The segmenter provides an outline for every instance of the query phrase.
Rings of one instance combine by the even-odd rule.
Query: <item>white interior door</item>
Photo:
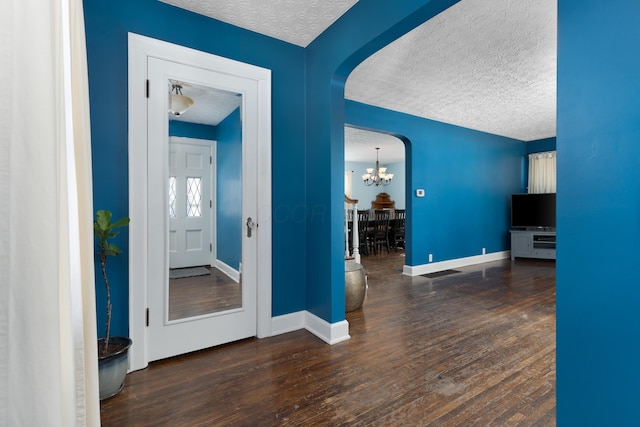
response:
[[[168,185],[169,197],[169,269],[175,269],[196,266],[211,265],[212,243],[212,180],[212,150],[211,146],[182,143],[171,141],[169,145],[169,181]]]
[[[163,154],[167,122],[149,124],[150,110],[156,108],[156,113],[166,114],[166,107],[149,101],[148,94],[149,58],[159,58],[175,63],[183,64],[252,82],[246,92],[242,92],[243,112],[243,151],[253,150],[259,160],[256,166],[251,160],[242,165],[243,170],[255,170],[257,177],[257,212],[252,217],[259,226],[253,230],[254,243],[246,244],[243,236],[242,255],[244,264],[256,252],[253,245],[257,246],[260,256],[257,260],[257,277],[246,282],[253,268],[243,266],[243,284],[257,282],[257,338],[272,336],[272,306],[271,147],[271,70],[136,34],[128,33],[128,179],[129,183],[128,200],[131,222],[129,228],[129,332],[133,342],[129,355],[129,369],[136,370],[145,368],[150,361],[181,350],[176,348],[165,352],[157,350],[159,337],[153,329],[159,323],[173,325],[157,313],[163,311],[162,302],[151,301],[153,293],[163,294],[165,290],[157,284],[164,281],[168,263],[167,239],[162,232],[167,225],[161,214],[167,211],[165,200],[160,200],[167,195],[165,177],[159,177],[163,185],[159,188],[156,181],[149,180],[163,173],[157,169],[168,163]],[[195,329],[192,333],[188,328],[182,330],[184,336],[194,337],[195,345],[178,344],[185,351],[234,339],[235,333],[224,336],[225,323]],[[243,293],[240,310],[248,310],[252,304],[247,293]],[[208,342],[200,343],[200,335],[215,335]],[[243,197],[254,191],[243,184]],[[258,86],[256,99],[252,86]],[[220,78],[219,83],[225,85],[226,80]],[[199,323],[199,319],[190,319],[193,323]],[[242,209],[249,208],[244,203]]]
[[[148,214],[148,319],[148,361],[156,360],[257,335],[257,229],[246,230],[247,218],[257,219],[257,195],[258,85],[256,81],[161,59],[148,57],[149,94],[148,99],[148,184],[149,209]],[[234,219],[233,226],[246,232],[238,233],[242,271],[240,283],[241,305],[237,307],[213,311],[207,314],[173,320],[169,318],[170,295],[169,290],[169,273],[170,246],[167,184],[170,176],[168,131],[169,89],[171,81],[178,81],[197,86],[234,93],[240,97],[241,136],[241,186],[233,190],[241,193],[241,214]],[[185,175],[192,175],[187,168]]]

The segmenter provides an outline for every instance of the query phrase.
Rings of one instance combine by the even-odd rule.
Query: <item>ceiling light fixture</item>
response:
[[[381,185],[385,186],[390,183],[394,175],[390,173],[386,173],[387,167],[379,167],[378,152],[380,148],[376,148],[376,161],[375,168],[366,168],[367,173],[362,175],[362,178],[365,185],[369,186],[374,185],[377,187]]]
[[[171,103],[169,111],[172,115],[177,116],[184,114],[194,103],[193,99],[183,95],[182,92],[182,84],[178,82],[172,82],[171,95]]]

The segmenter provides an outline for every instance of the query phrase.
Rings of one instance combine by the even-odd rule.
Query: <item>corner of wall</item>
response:
[[[345,320],[331,324],[311,313],[305,310],[284,315],[278,316],[272,318],[272,336],[278,335],[302,329],[305,329],[324,341],[331,345],[339,343],[350,339],[348,321]]]

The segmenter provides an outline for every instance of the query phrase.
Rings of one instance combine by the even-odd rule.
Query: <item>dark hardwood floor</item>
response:
[[[501,261],[461,268],[459,272],[437,278],[409,277],[400,274],[404,259],[393,253],[363,257],[369,289],[362,309],[347,313],[351,339],[330,347],[307,331],[298,331],[266,339],[251,339],[154,363],[144,370],[129,374],[123,392],[101,403],[102,426],[269,426],[273,425],[486,426],[555,426],[555,262],[531,260]]]
[[[169,320],[182,319],[241,307],[242,301],[241,286],[220,271],[213,267],[206,267],[211,274],[201,276],[173,279],[169,279]]]

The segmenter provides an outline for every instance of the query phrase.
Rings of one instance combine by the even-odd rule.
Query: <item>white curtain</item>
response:
[[[556,151],[529,154],[528,193],[556,193]]]
[[[0,19],[0,77],[2,96],[0,106],[0,426],[99,426],[94,274],[93,268],[92,195],[88,89],[82,0],[9,0],[3,3]]]

